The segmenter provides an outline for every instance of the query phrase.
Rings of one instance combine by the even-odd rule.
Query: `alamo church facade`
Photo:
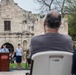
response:
[[[32,36],[37,35],[43,34],[44,33],[43,28],[43,20],[45,19],[40,18],[40,15],[38,14],[33,14],[29,11],[27,11],[19,7],[17,3],[13,3],[15,2],[12,0],[1,0],[0,5],[0,48],[2,48],[2,45],[5,44],[6,44],[10,51],[11,52],[15,51],[15,48],[16,50],[18,44],[21,44],[22,48],[24,52],[29,49],[30,41],[32,37]],[[59,32],[64,34],[68,34],[68,25],[66,19],[63,19],[62,22],[62,24],[60,28]]]

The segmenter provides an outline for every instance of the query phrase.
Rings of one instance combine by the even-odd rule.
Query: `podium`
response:
[[[9,71],[10,60],[9,59],[9,53],[0,53],[0,71]]]

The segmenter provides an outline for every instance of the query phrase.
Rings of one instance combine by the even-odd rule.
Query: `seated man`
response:
[[[9,52],[9,51],[6,47],[6,45],[3,45],[3,47],[0,51],[2,53]]]
[[[59,28],[61,24],[61,16],[58,11],[53,10],[49,12],[46,17],[44,24],[44,28],[45,34],[33,37],[31,40],[30,48],[31,52],[31,56],[32,55],[38,52],[47,51],[53,51],[51,50],[60,51],[64,51],[73,52],[73,44],[72,39],[69,35],[65,35],[58,33]]]

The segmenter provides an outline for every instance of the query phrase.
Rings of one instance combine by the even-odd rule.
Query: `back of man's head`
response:
[[[45,25],[49,28],[58,29],[60,27],[61,23],[61,16],[59,12],[55,10],[53,10],[49,12],[46,17],[45,21]]]

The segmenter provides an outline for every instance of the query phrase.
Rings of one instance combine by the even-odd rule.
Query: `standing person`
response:
[[[6,51],[6,53],[10,51],[7,49],[5,44],[4,44],[2,49],[0,51],[1,53],[5,53]]]
[[[18,44],[18,48],[16,48],[16,56],[17,68],[20,69],[21,69],[22,56],[22,49],[20,45],[21,44]]]
[[[58,11],[54,10],[53,10],[49,12],[46,17],[44,23],[44,28],[45,34],[33,37],[31,40],[30,48],[31,52],[31,56],[32,55],[38,52],[49,51],[62,51],[73,52],[73,43],[72,39],[69,35],[65,35],[58,33],[59,28],[61,24],[61,15]]]

